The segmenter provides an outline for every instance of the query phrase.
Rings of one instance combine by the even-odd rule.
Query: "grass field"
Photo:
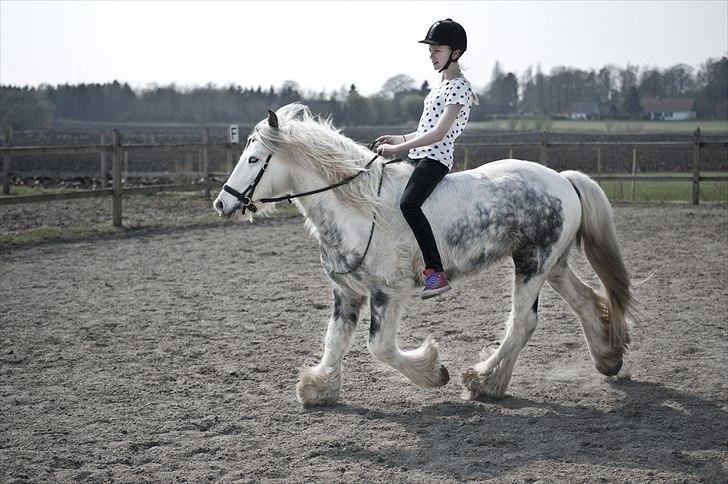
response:
[[[728,136],[728,120],[708,121],[703,120],[681,121],[621,121],[601,120],[597,121],[555,120],[518,120],[514,131],[512,127],[513,122],[506,119],[481,122],[468,122],[468,130],[487,130],[515,132],[544,130],[548,132],[574,133],[611,134],[692,134],[696,128],[700,127],[702,134],[719,135]]]
[[[610,200],[621,201],[681,201],[690,202],[692,198],[692,181],[639,181],[640,177],[665,175],[669,173],[647,172],[637,174],[637,181],[634,185],[634,200],[632,196],[632,181],[624,181],[604,180],[600,184]],[[700,185],[700,200],[707,202],[719,202],[728,203],[728,181],[702,181]],[[48,189],[20,186],[12,186],[10,196],[20,196],[72,192],[76,190],[71,188]],[[192,198],[201,196],[196,192],[164,192],[159,194],[141,195],[133,195],[138,196],[176,198]],[[728,172],[702,172],[701,176],[728,176]],[[676,173],[672,171],[669,175],[691,176],[689,172]],[[616,173],[612,175],[630,176],[630,173]]]
[[[10,185],[10,196],[20,196],[43,195],[50,194],[67,193],[77,191],[76,189],[72,188],[47,188],[27,186],[14,186]],[[0,195],[2,197],[6,197],[9,195]]]
[[[660,175],[657,173],[643,173],[639,175],[634,187],[634,198],[632,198],[632,181],[603,181],[601,185],[611,201],[638,202],[690,202],[692,198],[692,183],[688,181],[639,181],[639,177],[651,175]],[[13,246],[49,240],[101,237],[129,232],[129,228],[116,228],[107,223],[101,224],[84,224],[68,227],[47,227],[25,230],[18,233],[0,234],[0,246]],[[158,219],[152,224],[155,229],[181,228],[202,225],[219,225],[219,217],[210,210],[209,214],[177,218],[173,220]],[[719,203],[728,203],[728,182],[701,182],[700,198],[702,202]],[[166,192],[158,194],[130,195],[136,197],[174,199],[200,199],[200,192]],[[48,193],[71,192],[75,189],[45,189],[26,187],[12,187],[10,196],[30,195]],[[292,205],[280,204],[280,215],[291,215],[297,211]],[[703,176],[727,176],[728,172],[704,172]]]
[[[51,240],[72,239],[98,237],[127,233],[139,229],[118,228],[108,224],[83,224],[67,227],[45,227],[27,230],[18,233],[6,234],[0,234],[0,246],[15,246],[30,243]],[[182,228],[196,225],[207,225],[214,226],[219,225],[219,217],[215,214],[211,213],[203,216],[191,216],[171,221],[161,220],[154,223],[154,229]]]
[[[632,198],[632,181],[603,180],[600,185],[611,201],[681,201],[690,202],[692,198],[692,181],[639,181],[639,176],[634,184],[634,198]],[[700,185],[700,200],[706,202],[717,202],[728,203],[728,181],[702,181]],[[702,176],[727,176],[728,172],[704,172]],[[641,176],[658,175],[657,173],[645,173]],[[689,175],[686,173],[671,173],[671,175]],[[630,176],[626,173],[619,175]]]

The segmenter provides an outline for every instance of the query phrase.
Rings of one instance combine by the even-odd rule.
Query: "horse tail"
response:
[[[612,208],[604,192],[598,184],[586,175],[577,171],[565,171],[560,174],[568,179],[576,190],[581,202],[582,212],[580,226],[576,234],[576,245],[582,250],[604,286],[606,297],[598,296],[597,304],[602,319],[607,326],[610,343],[626,348],[630,342],[627,319],[631,317],[635,302],[630,290],[630,279],[622,258],[614,225]]]

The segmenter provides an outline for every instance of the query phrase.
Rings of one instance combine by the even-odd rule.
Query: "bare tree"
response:
[[[411,91],[415,89],[415,80],[406,74],[400,74],[388,79],[383,85],[379,94],[386,98],[392,99],[399,94]]]

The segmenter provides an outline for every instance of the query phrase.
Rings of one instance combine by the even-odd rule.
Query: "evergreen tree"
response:
[[[0,86],[2,123],[19,129],[23,126],[41,126],[53,119],[89,120],[98,121],[231,122],[256,123],[265,117],[266,109],[274,109],[289,102],[301,101],[309,105],[313,112],[332,116],[337,124],[377,124],[414,122],[422,112],[423,99],[431,90],[426,80],[417,88],[414,80],[403,74],[389,79],[378,95],[362,96],[354,84],[330,92],[302,92],[296,81],[286,81],[279,89],[233,85],[218,87],[213,84],[187,89],[171,84],[166,86],[150,85],[138,91],[119,81],[72,85],[66,84],[37,88]],[[718,59],[708,59],[698,70],[681,63],[664,70],[655,68],[643,69],[628,64],[625,68],[607,65],[599,69],[584,70],[567,67],[556,67],[546,76],[538,65],[525,71],[519,80],[512,72],[505,73],[499,61],[494,64],[491,81],[481,96],[481,108],[471,110],[471,120],[483,119],[487,115],[505,115],[519,111],[543,115],[562,113],[573,102],[593,101],[601,103],[602,112],[614,117],[638,117],[641,113],[641,98],[658,96],[695,99],[695,109],[700,119],[726,119],[728,115],[728,58],[724,56]]]
[[[53,115],[53,108],[44,93],[34,88],[22,87],[0,86],[0,131],[7,129],[20,130],[32,128],[44,128],[51,122]]]
[[[624,103],[622,107],[624,112],[628,114],[633,118],[637,118],[641,115],[642,109],[640,96],[638,88],[634,86],[629,87],[624,99]]]
[[[496,114],[505,114],[515,112],[518,107],[518,81],[515,75],[510,72],[505,74],[502,69],[499,61],[496,61],[493,70],[490,84],[484,95],[484,110],[489,113]]]
[[[420,88],[420,94],[422,97],[426,97],[429,93],[431,89],[427,80],[425,80],[422,84]]]
[[[724,56],[720,59],[709,59],[703,65],[699,74],[697,83],[700,89],[697,96],[696,105],[696,109],[699,117],[703,117],[709,119],[719,119],[724,120],[728,119],[728,57]]]

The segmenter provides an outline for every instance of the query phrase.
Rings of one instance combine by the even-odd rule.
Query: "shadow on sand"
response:
[[[374,449],[355,444],[322,450],[323,454],[345,461],[368,460],[377,465],[395,468],[419,469],[440,478],[471,479],[493,478],[536,461],[552,460],[560,464],[593,464],[610,469],[641,470],[637,475],[648,475],[661,471],[680,474],[711,482],[725,481],[728,477],[723,459],[728,449],[728,412],[712,403],[691,395],[668,389],[658,384],[623,380],[609,383],[617,390],[624,393],[621,406],[608,411],[582,406],[571,406],[512,397],[495,402],[458,402],[427,406],[415,413],[402,413],[356,408],[342,404],[326,409],[326,413],[359,415],[364,419],[398,425],[416,436],[419,442],[416,448],[399,448],[395,445]]]

